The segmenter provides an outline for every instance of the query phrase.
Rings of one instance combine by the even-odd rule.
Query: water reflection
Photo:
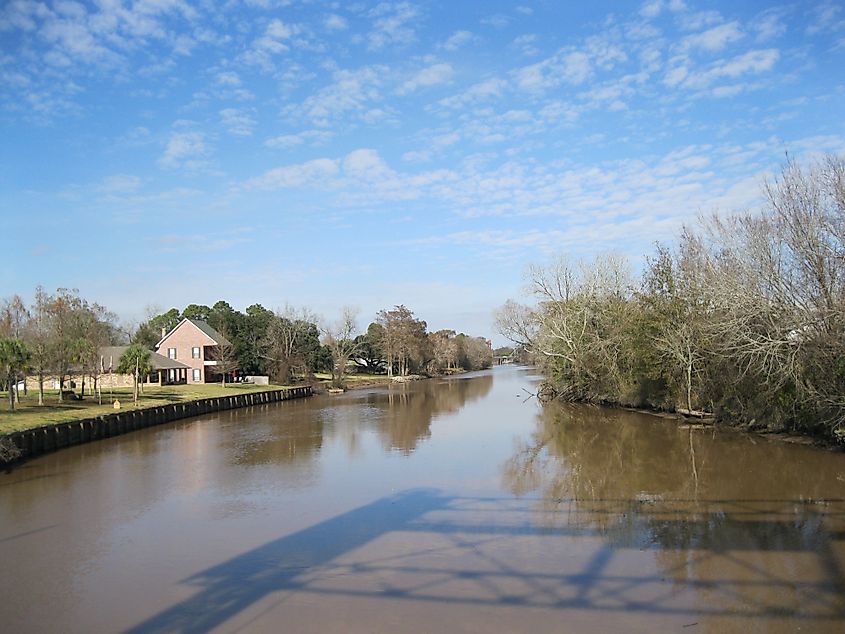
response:
[[[325,424],[322,418],[313,414],[310,408],[302,407],[290,408],[284,411],[272,405],[264,405],[247,412],[232,412],[231,420],[235,424],[241,423],[231,454],[233,463],[241,465],[286,464],[294,465],[312,463],[324,443]]]
[[[425,381],[379,389],[354,391],[341,397],[327,396],[291,403],[286,409],[271,405],[229,412],[226,420],[238,427],[235,447],[231,454],[233,463],[243,465],[279,464],[302,470],[315,459],[327,441],[340,438],[352,456],[359,451],[362,434],[376,433],[384,447],[409,455],[417,449],[419,443],[431,437],[431,423],[438,417],[458,412],[466,405],[487,395],[492,388],[493,378],[488,374],[484,375]]]
[[[713,430],[679,429],[676,424],[629,412],[555,403],[543,409],[532,437],[520,442],[515,453],[503,466],[503,481],[516,495],[537,494],[545,525],[575,527],[601,535],[610,549],[595,571],[599,576],[618,550],[653,551],[662,573],[680,589],[694,589],[702,610],[715,603],[737,613],[757,610],[792,618],[831,616],[845,618],[845,504],[842,487],[842,462],[838,455]]]
[[[457,378],[435,381],[425,381],[410,385],[394,387],[388,391],[385,399],[383,394],[373,394],[368,399],[368,404],[381,410],[382,415],[378,417],[376,428],[385,446],[398,450],[407,455],[414,451],[420,442],[430,437],[432,421],[439,416],[456,413],[466,405],[487,395],[492,388],[493,378],[490,374],[466,378]]]

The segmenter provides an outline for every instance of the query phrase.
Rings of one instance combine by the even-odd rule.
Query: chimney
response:
[[[167,335],[165,327],[162,327],[161,330],[161,339],[165,339],[163,338]]]

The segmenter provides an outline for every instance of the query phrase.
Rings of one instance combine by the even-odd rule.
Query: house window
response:
[[[168,358],[176,360],[177,356],[176,348],[168,348]]]
[[[192,347],[192,358],[195,359],[200,359],[201,357],[200,347]]]
[[[199,369],[193,369],[193,382],[201,382],[201,370]]]

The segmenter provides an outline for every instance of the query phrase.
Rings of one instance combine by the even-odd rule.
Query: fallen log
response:
[[[698,418],[712,418],[713,414],[709,412],[695,410],[691,410],[682,408],[677,408],[676,412],[684,416]]]

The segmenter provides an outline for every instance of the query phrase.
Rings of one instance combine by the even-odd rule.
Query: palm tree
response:
[[[147,375],[153,370],[150,363],[151,351],[139,344],[131,344],[124,352],[121,356],[117,370],[119,373],[132,374],[134,379],[134,403],[137,404],[138,400],[139,378]]]

